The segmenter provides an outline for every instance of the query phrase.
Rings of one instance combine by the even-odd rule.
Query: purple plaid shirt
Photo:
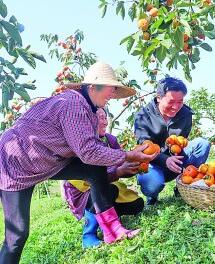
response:
[[[70,162],[70,158],[77,156],[85,163],[101,166],[111,166],[118,165],[124,162],[125,158],[125,152],[119,149],[115,150],[105,146],[101,142],[97,134],[97,117],[84,97],[78,92],[70,90],[55,96],[46,99],[36,104],[17,120],[14,126],[2,134],[0,141],[0,189],[8,191],[18,191],[32,186],[53,176],[66,166]]]

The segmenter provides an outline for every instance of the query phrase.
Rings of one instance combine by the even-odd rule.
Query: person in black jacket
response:
[[[158,198],[159,193],[163,190],[165,183],[175,179],[182,171],[182,168],[190,164],[198,166],[206,161],[209,153],[210,145],[208,141],[202,138],[196,138],[192,140],[180,155],[175,156],[171,155],[168,148],[165,144],[166,139],[171,135],[180,135],[186,138],[188,137],[192,127],[192,118],[193,112],[191,108],[184,104],[184,98],[187,93],[186,85],[180,80],[172,77],[167,77],[161,80],[160,80],[157,86],[157,93],[155,98],[151,102],[136,113],[135,120],[135,134],[137,139],[137,143],[139,144],[148,139],[158,144],[161,148],[161,153],[150,163],[149,172],[144,174],[137,174],[137,182],[141,187],[142,193],[147,196],[147,204],[152,205],[156,203]],[[175,188],[175,193],[178,191]]]

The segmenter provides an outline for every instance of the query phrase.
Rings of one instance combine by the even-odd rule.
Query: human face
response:
[[[165,95],[165,96],[161,98],[161,97],[158,96],[157,99],[158,103],[158,107],[160,111],[161,114],[165,120],[168,120],[174,117],[179,111],[182,107],[184,102],[184,98],[185,94],[184,94],[180,91],[168,91]]]
[[[107,116],[105,112],[102,108],[99,108],[96,113],[96,114],[98,118],[98,130],[99,136],[104,136],[106,132],[107,124],[108,126]]]
[[[98,107],[103,107],[107,104],[109,100],[115,97],[115,93],[116,87],[103,85],[100,89],[97,89],[95,85],[92,85],[89,90],[89,95],[94,105]]]

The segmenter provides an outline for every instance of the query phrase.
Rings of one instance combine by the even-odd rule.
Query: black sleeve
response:
[[[142,144],[144,140],[151,139],[150,130],[147,124],[148,124],[149,121],[147,119],[144,115],[137,113],[136,117],[135,115],[134,128],[134,132],[137,140],[137,144]]]
[[[160,167],[166,167],[166,162],[167,158],[168,158],[171,156],[164,153],[160,153],[152,162],[151,160],[151,164],[156,165]]]
[[[186,125],[182,133],[182,134],[186,139],[188,137],[192,128],[192,114],[191,116],[190,114],[186,120]]]

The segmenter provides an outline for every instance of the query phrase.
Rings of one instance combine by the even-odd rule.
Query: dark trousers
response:
[[[116,200],[119,194],[119,190],[117,186],[113,184],[109,184],[109,190],[108,188],[109,194],[109,198],[113,205],[116,211],[119,216],[126,215],[136,215],[140,213],[143,210],[144,206],[144,202],[142,198],[140,197],[134,201],[123,203],[116,202]],[[95,211],[91,197],[92,196],[90,196],[87,203],[86,208],[89,211],[95,214]]]
[[[22,251],[29,234],[30,220],[30,204],[34,186],[27,189],[13,192],[0,190],[5,220],[5,238],[0,254],[0,264],[18,264],[21,256]],[[69,165],[68,165],[53,177],[50,179],[57,180],[63,180],[76,179],[85,180],[89,182],[91,186],[91,195],[93,203],[97,213],[102,212],[113,206],[113,205],[109,197],[107,172],[106,167],[97,166],[85,164],[75,157]]]

